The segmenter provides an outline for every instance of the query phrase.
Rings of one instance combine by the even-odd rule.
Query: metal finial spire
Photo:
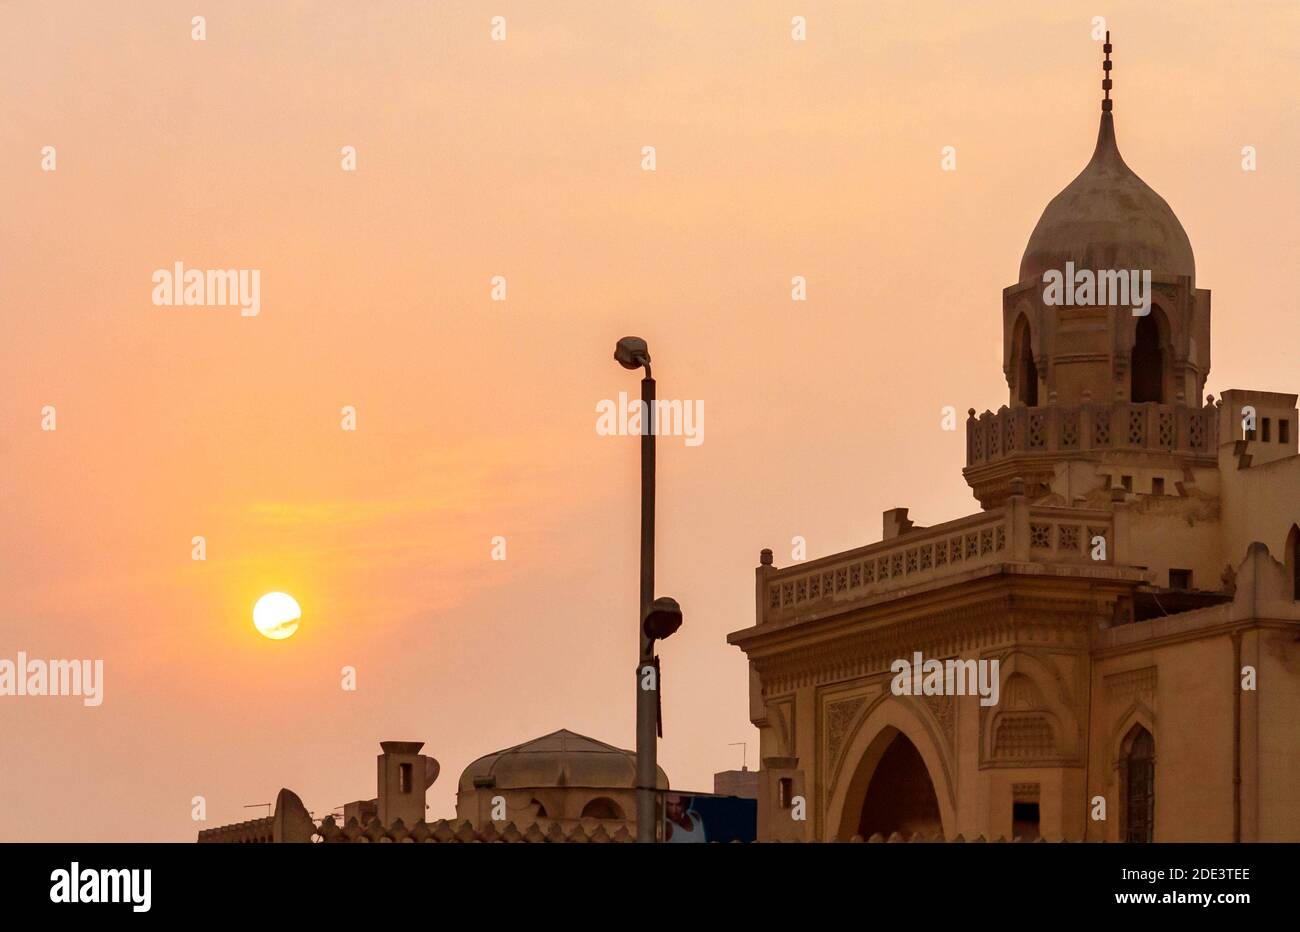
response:
[[[1109,98],[1113,83],[1110,77],[1112,66],[1110,55],[1112,48],[1109,30],[1105,35],[1105,41],[1103,48],[1105,59],[1103,64],[1104,74],[1102,85],[1105,93],[1105,97],[1102,103],[1102,109],[1104,113],[1112,111],[1113,101]]]

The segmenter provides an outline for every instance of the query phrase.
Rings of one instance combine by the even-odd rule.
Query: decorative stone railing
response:
[[[1105,564],[1117,560],[1113,515],[1111,511],[1029,505],[1021,494],[1004,506],[932,527],[914,529],[897,537],[840,554],[779,569],[767,565],[759,568],[759,624],[806,614],[823,614],[877,595],[954,576],[982,566],[1016,562],[1093,563],[1094,537],[1106,538]]]
[[[1125,449],[1213,456],[1217,449],[1217,425],[1215,407],[1193,408],[1178,405],[1119,403],[1007,408],[977,416],[971,408],[967,423],[967,467],[988,464],[1026,453],[1071,453]]]
[[[1028,557],[1031,562],[1112,564],[1116,562],[1114,551],[1118,548],[1115,531],[1115,513],[1105,510],[1044,506],[1029,506],[1024,528],[1028,543]],[[1104,541],[1104,546],[1099,546],[1098,537]]]

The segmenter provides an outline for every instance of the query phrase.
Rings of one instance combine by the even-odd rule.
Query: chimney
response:
[[[897,507],[883,512],[883,540],[889,540],[900,536],[913,529],[914,524],[908,517],[908,507]]]
[[[419,754],[424,742],[385,741],[380,743],[383,753],[378,756],[378,818],[383,826],[391,826],[398,817],[408,828],[425,819],[425,792],[430,781],[426,782],[426,756]]]

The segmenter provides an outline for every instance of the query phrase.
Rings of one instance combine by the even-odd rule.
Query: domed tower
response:
[[[1091,460],[1110,450],[1179,451],[1213,458],[1212,420],[1200,402],[1210,364],[1210,291],[1196,287],[1194,255],[1187,234],[1169,205],[1126,164],[1118,149],[1112,109],[1110,42],[1106,37],[1101,122],[1092,158],[1075,179],[1050,201],[1030,236],[1020,264],[1019,281],[1003,291],[1003,366],[1009,389],[1008,407],[969,422],[967,479],[986,508],[1002,502],[1012,475],[1025,479],[1029,494],[1044,494],[1059,460],[1079,456]]]
[[[1209,368],[1210,292],[1195,287],[1195,261],[1188,236],[1168,203],[1126,164],[1118,149],[1110,96],[1110,44],[1107,40],[1103,104],[1097,140],[1091,159],[1077,177],[1050,201],[1029,238],[1020,266],[1019,282],[1003,290],[1004,365],[1012,407],[1109,401],[1198,404]],[[1139,284],[1148,273],[1152,290],[1149,313],[1144,313],[1130,287],[1125,301],[1116,300],[1110,285]],[[1073,293],[1051,294],[1054,280]]]

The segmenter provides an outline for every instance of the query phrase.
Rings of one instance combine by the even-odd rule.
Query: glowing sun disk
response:
[[[253,613],[254,625],[260,633],[269,638],[278,640],[290,637],[297,631],[302,611],[294,598],[283,592],[272,592],[261,597],[254,606]]]

